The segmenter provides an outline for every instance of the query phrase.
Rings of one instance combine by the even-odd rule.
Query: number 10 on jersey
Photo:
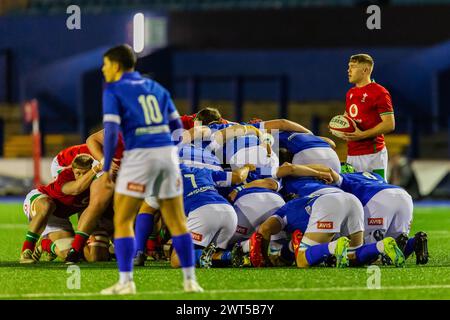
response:
[[[145,123],[148,125],[161,123],[163,121],[163,117],[160,110],[159,104],[155,96],[151,95],[139,95],[138,100],[143,110],[144,115],[145,119]]]

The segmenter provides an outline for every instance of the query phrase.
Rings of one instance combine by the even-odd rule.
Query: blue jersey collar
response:
[[[129,72],[123,73],[123,74],[120,80],[127,79],[135,80],[140,79],[141,79],[141,76],[139,72],[137,71],[132,71],[134,72]]]

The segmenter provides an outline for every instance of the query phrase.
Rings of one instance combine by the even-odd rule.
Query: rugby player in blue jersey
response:
[[[237,217],[234,209],[225,198],[218,193],[216,187],[229,187],[229,186],[242,183],[247,177],[249,172],[255,169],[253,165],[246,165],[231,172],[219,171],[215,171],[205,168],[202,169],[181,165],[181,172],[183,177],[184,197],[185,212],[188,219],[187,225],[192,235],[195,246],[196,258],[197,263],[202,267],[210,267],[212,262],[211,258],[216,249],[226,250],[229,241],[234,234],[237,224]],[[179,264],[177,255],[172,255],[172,266],[177,267]]]
[[[115,187],[114,204],[115,251],[118,263],[120,277],[119,282],[101,292],[103,294],[135,294],[136,288],[133,279],[133,258],[135,254],[134,221],[144,198],[149,195],[154,196],[158,199],[162,215],[172,235],[173,245],[180,260],[184,278],[184,290],[188,292],[199,292],[203,291],[196,279],[192,237],[187,228],[182,196],[183,190],[177,149],[170,133],[182,127],[178,113],[167,90],[155,81],[144,78],[134,70],[136,59],[132,49],[125,44],[108,50],[104,55],[102,72],[107,83],[103,93],[104,151],[103,179],[112,186],[110,171],[113,154],[117,143],[118,131],[122,131],[125,141],[125,151]]]
[[[330,138],[316,136],[312,134],[284,131],[280,131],[278,134],[273,136],[278,139],[279,148],[286,148],[293,158],[287,160],[294,164],[322,164],[332,168],[339,173],[340,169],[340,161],[338,156],[334,150],[335,146],[334,142]]]
[[[365,243],[372,243],[384,237],[391,237],[395,238],[399,247],[401,247],[406,258],[414,252],[416,256],[416,264],[426,264],[429,260],[427,234],[422,231],[417,232],[414,237],[407,239],[413,218],[413,202],[411,196],[403,189],[397,186],[386,183],[384,179],[378,174],[369,172],[355,172],[350,165],[345,166],[346,173],[338,175],[336,172],[330,171],[338,186],[345,191],[354,194],[361,202],[364,208],[365,237]]]
[[[363,223],[364,213],[361,203],[354,195],[344,192],[338,188],[313,178],[290,178],[283,179],[284,192],[297,194],[300,198],[290,201],[262,224],[256,233],[252,236],[250,244],[250,258],[253,266],[263,266],[268,264],[267,257],[268,242],[272,235],[284,230],[293,234],[289,249],[295,253],[295,260],[298,267],[304,267],[313,266],[323,262],[332,254],[336,257],[338,267],[349,266],[349,258],[354,265],[369,263],[381,253],[387,254],[396,266],[400,267],[404,265],[404,256],[393,238],[389,237],[370,245],[363,245],[364,221]],[[281,251],[285,258],[289,255],[288,250]],[[332,241],[336,235],[345,235],[336,240]],[[299,233],[303,235],[300,241]]]

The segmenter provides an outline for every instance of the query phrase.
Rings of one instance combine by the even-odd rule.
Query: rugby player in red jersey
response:
[[[51,175],[53,179],[56,179],[57,175],[63,170],[68,167],[70,167],[74,158],[80,154],[91,154],[86,144],[81,144],[79,145],[71,146],[59,152],[53,159],[51,166]]]
[[[77,231],[75,233],[75,237],[69,252],[65,260],[67,264],[78,263],[82,256],[82,250],[92,233],[93,233],[105,210],[112,211],[112,206],[111,202],[114,190],[103,183],[101,179],[95,179],[92,183],[90,190],[90,199],[89,204],[80,217],[78,223]],[[103,164],[103,152],[104,130],[101,130],[88,137],[86,141],[87,146],[93,158]],[[122,133],[119,133],[117,146],[111,167],[113,172],[117,174],[120,164],[120,159],[122,158],[125,144]]]
[[[68,243],[67,238],[70,238],[72,227],[68,218],[72,215],[83,211],[87,206],[89,202],[89,187],[93,179],[102,168],[101,163],[92,168],[93,159],[90,155],[82,154],[75,157],[70,168],[65,169],[58,175],[56,180],[45,186],[40,187],[31,191],[26,198],[23,206],[24,212],[30,221],[29,226],[20,256],[20,263],[34,263],[35,261],[32,256],[34,250],[37,242],[41,234],[46,235],[57,230],[62,232],[53,238],[55,244],[54,246],[51,239],[43,240],[41,244],[45,251],[56,254],[55,247],[59,247],[60,254],[70,248],[70,242]]]
[[[356,131],[352,133],[345,133],[344,138],[348,143],[348,150],[347,163],[351,164],[357,172],[361,172],[365,171],[378,173],[387,181],[387,173],[388,153],[385,145],[384,134],[391,132],[395,129],[395,118],[390,94],[387,89],[371,80],[371,75],[374,63],[372,57],[366,54],[358,54],[350,57],[348,72],[349,82],[356,85],[346,93],[346,113],[355,123]]]

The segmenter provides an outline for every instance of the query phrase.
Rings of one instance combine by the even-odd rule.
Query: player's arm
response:
[[[376,137],[382,134],[386,134],[392,132],[395,128],[395,118],[393,113],[386,114],[380,115],[382,121],[374,127],[364,131],[361,130],[355,125],[356,130],[352,133],[343,133],[344,138],[345,140],[354,141],[367,139]]]
[[[303,176],[310,177],[315,177],[319,179],[325,180],[327,182],[332,182],[332,178],[330,172],[316,170],[307,166],[287,163],[285,163],[278,168],[276,175],[279,178],[290,176],[303,177]]]
[[[98,165],[94,167],[83,175],[82,177],[76,180],[68,182],[62,185],[61,190],[64,194],[69,195],[76,195],[80,194],[86,190],[88,189],[94,178],[101,170],[102,167],[100,163]]]
[[[245,188],[249,188],[256,187],[263,188],[275,191],[279,190],[280,186],[278,182],[275,180],[271,178],[263,178],[265,179],[260,179],[252,181],[248,183],[243,186]]]
[[[277,130],[288,131],[305,133],[312,134],[312,132],[308,129],[297,123],[286,119],[276,119],[274,120],[264,121],[263,126],[264,124],[264,129],[269,130]]]
[[[166,92],[165,101],[167,105],[169,114],[168,116],[169,118],[169,127],[173,137],[174,137],[174,133],[179,132],[183,130],[183,124],[179,114],[168,92]],[[181,138],[175,139],[177,142],[183,139],[181,135]]]
[[[121,119],[119,111],[119,102],[117,98],[112,91],[108,88],[106,88],[103,93],[103,113],[104,135],[104,143],[103,148],[104,156],[103,171],[107,173],[110,171],[114,152],[117,146],[118,138],[120,127]]]
[[[243,190],[244,189],[256,187],[259,188],[263,188],[275,191],[279,190],[280,185],[277,181],[271,178],[267,178],[263,179],[260,179],[252,181],[251,182],[238,187],[231,191],[228,195],[228,199],[233,203],[239,191]]]
[[[96,160],[103,164],[104,160],[103,146],[104,142],[104,129],[94,133],[87,138],[86,143],[87,146],[91,154],[94,158]],[[117,172],[119,169],[119,165],[114,161],[116,161],[120,160],[114,158],[112,164],[111,162],[111,167],[113,171]]]
[[[87,138],[86,143],[87,146],[91,154],[94,158],[95,159],[100,162],[102,161],[104,156],[103,151],[104,131],[103,129],[99,131],[94,133]]]
[[[340,174],[333,170],[333,169],[322,164],[309,164],[305,166],[318,171],[321,172],[329,173],[330,174],[332,178],[334,183],[338,183],[341,178]]]
[[[327,137],[320,136],[316,136],[319,138],[325,141],[326,142],[334,149],[336,148],[336,146],[335,142],[331,139]]]
[[[247,178],[250,171],[254,171],[255,170],[255,166],[250,164],[246,164],[246,165],[240,168],[233,170],[232,173],[231,184],[233,184],[234,185],[243,183]]]

